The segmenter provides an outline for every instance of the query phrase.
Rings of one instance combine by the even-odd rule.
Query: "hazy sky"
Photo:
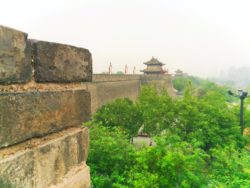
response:
[[[250,66],[250,0],[1,0],[0,25],[4,25],[18,29],[27,32],[31,38],[56,42],[64,43],[77,46],[87,48],[92,52],[93,60],[94,72],[98,73],[108,70],[108,66],[111,61],[114,71],[123,70],[127,63],[130,73],[135,65],[137,72],[144,68],[143,62],[148,61],[153,55],[166,64],[166,68],[172,73],[179,68],[191,74],[204,77],[218,74],[223,69],[233,66]]]

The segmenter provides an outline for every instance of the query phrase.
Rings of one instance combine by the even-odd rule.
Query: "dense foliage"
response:
[[[2,177],[0,177],[0,188],[13,188],[13,187],[9,181]]]
[[[232,88],[229,87],[224,85],[219,85],[211,81],[202,79],[197,77],[191,76],[184,76],[182,77],[177,77],[173,79],[173,87],[177,90],[179,94],[183,94],[186,88],[189,87],[190,83],[195,89],[196,90],[192,93],[197,96],[202,96],[206,94],[208,93],[206,92],[214,91],[224,97],[224,99],[228,102],[232,102],[237,100],[233,97],[227,94],[228,90]]]
[[[139,128],[142,124],[142,118],[141,113],[138,109],[137,104],[135,104],[130,100],[126,98],[127,99],[118,99],[114,102],[106,105],[99,109],[96,113],[93,119],[93,123],[95,123],[108,127],[112,128],[113,127],[120,127],[127,131],[130,136],[133,136],[137,134]]]
[[[218,89],[216,85],[213,89],[199,88],[205,91],[202,95],[197,95],[197,87],[193,87],[189,82],[185,87],[184,97],[174,100],[168,96],[167,92],[163,91],[158,91],[153,87],[147,87],[143,88],[139,97],[138,101],[134,102],[128,99],[120,99],[108,104],[97,111],[91,123],[89,123],[91,140],[90,145],[90,150],[88,162],[91,168],[92,187],[103,188],[115,187],[148,188],[183,187],[249,187],[250,183],[250,151],[246,148],[247,142],[246,136],[241,136],[237,115],[234,108],[226,102],[226,95]],[[137,148],[130,142],[129,137],[134,136],[142,124],[144,127],[144,132],[153,137],[156,145]]]
[[[92,184],[96,187],[119,187],[118,185],[127,183],[125,181],[126,173],[130,168],[131,165],[135,163],[135,148],[130,144],[128,140],[128,136],[122,129],[118,128],[114,128],[110,129],[103,126],[98,126],[96,125],[91,127],[91,143],[89,152],[90,152],[88,159],[88,163],[91,168],[91,172]]]

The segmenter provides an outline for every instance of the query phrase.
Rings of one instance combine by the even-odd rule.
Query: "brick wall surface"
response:
[[[62,187],[69,186],[73,187],[86,188],[90,187],[90,178],[89,169],[86,164],[88,149],[88,128],[81,128],[82,124],[91,117],[91,98],[90,93],[82,83],[92,80],[92,62],[91,53],[86,49],[62,44],[33,40],[29,40],[26,33],[0,25],[0,187],[40,188],[49,187]]]

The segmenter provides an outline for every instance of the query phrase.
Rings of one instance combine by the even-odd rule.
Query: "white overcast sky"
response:
[[[30,38],[69,44],[89,49],[92,52],[94,72],[98,73],[108,70],[108,66],[111,61],[114,71],[123,70],[127,63],[130,73],[135,65],[137,72],[144,68],[143,62],[148,61],[153,55],[166,64],[166,68],[172,73],[179,68],[190,74],[196,75],[204,77],[217,75],[222,70],[224,70],[231,66],[250,66],[250,0],[0,0],[1,11],[0,12],[0,25],[9,26],[28,33]]]

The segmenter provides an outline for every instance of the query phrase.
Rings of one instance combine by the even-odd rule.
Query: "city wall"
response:
[[[0,187],[23,187],[27,188],[62,187],[86,188],[90,187],[90,175],[89,168],[86,163],[88,154],[89,136],[88,129],[82,127],[83,122],[88,121],[97,109],[106,103],[118,98],[128,97],[133,100],[137,99],[141,86],[149,84],[154,84],[159,88],[166,88],[170,95],[174,96],[170,75],[158,76],[134,75],[118,75],[92,74],[92,58],[91,54],[87,49],[56,43],[28,39],[28,35],[20,31],[2,26],[0,26]]]
[[[170,96],[174,97],[175,95],[172,85],[171,75],[168,74],[164,75],[119,75],[99,74],[93,74],[92,82],[89,86],[88,90],[90,91],[92,100],[91,104],[91,108],[93,113],[101,106],[106,103],[118,98],[122,98],[127,97],[133,100],[136,100],[139,94],[140,90],[142,86],[152,84],[156,86],[160,90],[163,88],[167,90]]]

